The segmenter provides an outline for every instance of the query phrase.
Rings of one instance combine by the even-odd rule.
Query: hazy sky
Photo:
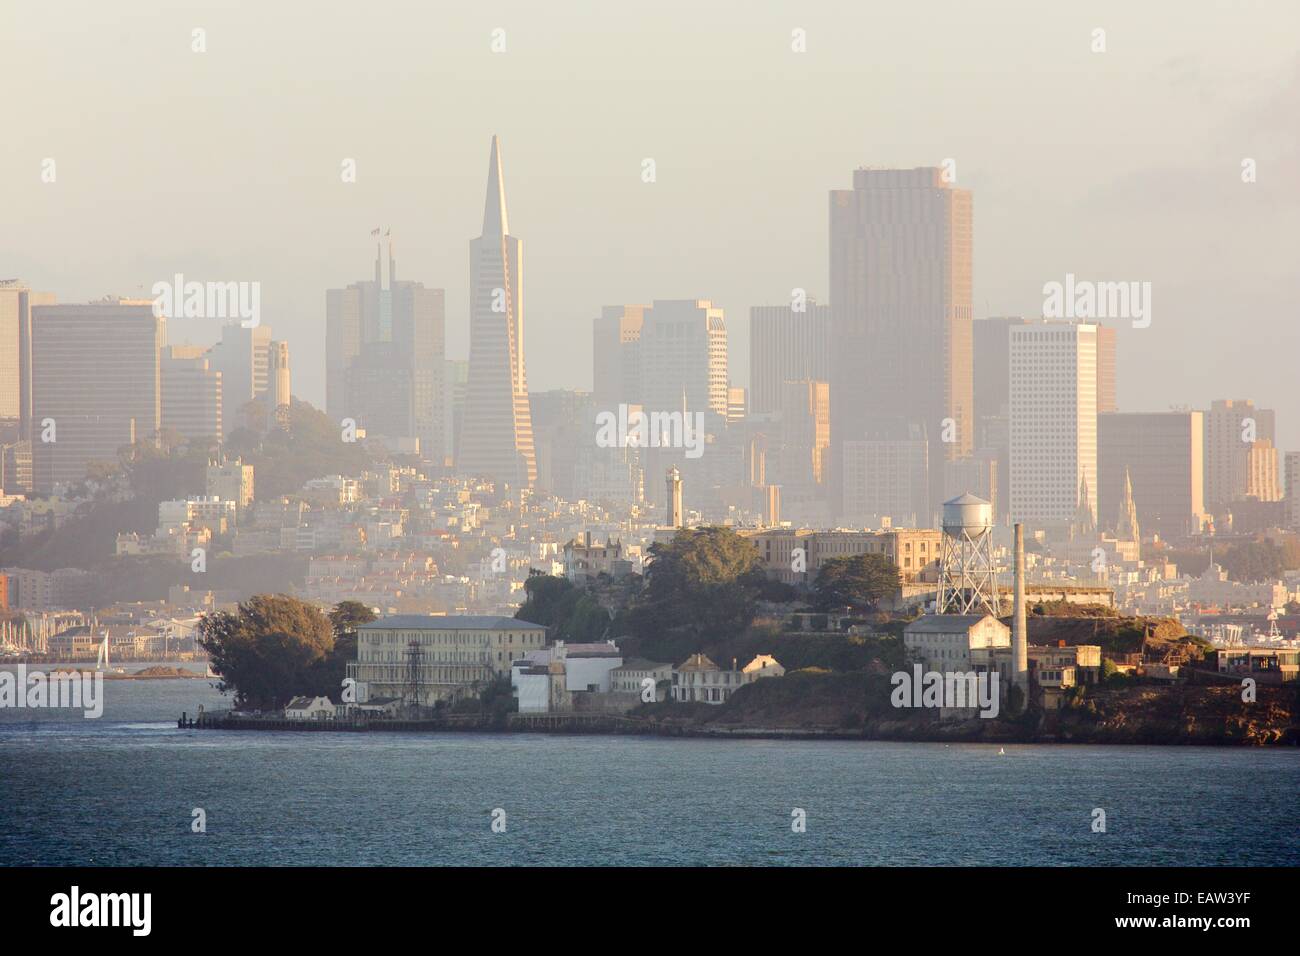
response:
[[[263,321],[290,342],[295,394],[323,401],[324,291],[370,276],[375,225],[393,229],[400,277],[447,288],[449,357],[467,355],[468,242],[480,229],[490,135],[501,135],[512,232],[524,241],[526,356],[531,388],[591,387],[591,321],[603,304],[706,297],[727,309],[734,382],[748,383],[748,307],[787,301],[794,286],[827,298],[827,190],[849,186],[855,165],[919,166],[955,159],[958,184],[975,191],[975,316],[1041,313],[1043,283],[1065,277],[1152,282],[1152,326],[1119,330],[1120,409],[1151,410],[1241,396],[1278,409],[1282,448],[1300,448],[1300,399],[1294,384],[1300,341],[1300,3],[1059,3],[685,2],[234,2],[5,0],[0,5],[0,82],[4,103],[0,177],[0,278],[18,277],[68,303],[111,294],[145,295],[154,282],[181,271],[188,279],[261,281]],[[174,320],[172,341],[212,339],[213,320]],[[1258,182],[1240,181],[1244,157],[1258,161]],[[341,161],[357,160],[357,183],[341,182]],[[206,29],[207,53],[191,52],[193,28]],[[807,53],[791,52],[792,29],[806,30]],[[655,159],[657,182],[641,182],[642,159]],[[56,160],[56,182],[41,182],[43,159]],[[506,53],[491,52],[493,29],[505,30]],[[1096,27],[1106,30],[1106,53],[1091,52]]]

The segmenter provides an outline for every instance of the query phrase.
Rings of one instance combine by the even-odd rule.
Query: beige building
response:
[[[183,440],[188,441],[209,438],[219,441],[224,435],[222,422],[223,404],[221,372],[212,368],[203,346],[173,345],[164,347],[160,361],[162,428],[174,432]]]
[[[1097,515],[1097,325],[1059,321],[1038,321],[1010,328],[1010,450],[1009,509],[1012,520],[1060,533],[1067,529],[1080,508],[1079,492],[1085,484],[1088,488],[1087,510]]]
[[[842,443],[863,440],[870,416],[894,417],[924,428],[929,445],[930,487],[922,511],[936,508],[942,488],[942,461],[969,455],[973,448],[972,324],[973,202],[971,191],[954,187],[943,168],[889,169],[860,168],[853,171],[852,188],[830,192],[830,299],[832,318],[830,385],[833,461],[843,460]],[[951,420],[952,428],[947,437],[942,423]],[[836,479],[848,477],[837,469]]]
[[[207,496],[235,502],[238,511],[242,513],[254,500],[254,466],[243,464],[241,458],[233,461],[207,465],[205,483],[205,492]]]
[[[727,417],[729,382],[727,356],[727,333],[723,310],[707,300],[656,300],[644,310],[639,342],[641,392],[644,411],[649,414],[679,411],[713,413],[723,418]]]
[[[673,671],[672,698],[679,702],[702,702],[712,704],[722,704],[745,682],[743,672],[734,669],[725,671],[705,655],[697,653]]]
[[[1142,528],[1168,538],[1199,532],[1206,517],[1204,495],[1203,413],[1194,410],[1148,413],[1116,413],[1097,416],[1098,503],[1097,524],[1104,530],[1114,530],[1120,520],[1124,501],[1126,471],[1131,482],[1133,502]]]
[[[930,670],[942,672],[999,671],[1004,682],[1010,676],[1001,670],[1009,661],[996,654],[998,650],[1009,652],[1011,645],[1011,632],[1009,627],[991,615],[925,614],[911,622],[904,628],[904,645],[910,661],[921,664]]]
[[[542,626],[508,617],[403,615],[382,618],[358,627],[357,661],[348,664],[348,676],[357,681],[358,703],[377,697],[417,698],[422,707],[449,700],[499,677],[510,675],[512,661],[546,645],[546,629]]]
[[[793,585],[813,584],[820,568],[828,559],[866,554],[883,554],[896,565],[904,582],[914,581],[926,573],[937,574],[943,532],[935,529],[887,529],[875,531],[834,530],[826,531],[776,528],[761,530],[742,529],[737,532],[753,541],[764,563],[769,578]]]
[[[34,490],[48,494],[56,483],[84,480],[87,466],[92,461],[117,462],[119,448],[140,441],[156,441],[161,423],[160,351],[165,341],[165,321],[154,314],[152,301],[117,299],[77,305],[39,305],[32,308],[32,445]]]
[[[1267,499],[1264,494],[1276,491],[1276,472],[1270,482],[1266,475],[1268,454],[1257,454],[1254,461],[1250,460],[1254,444],[1265,440],[1272,447],[1276,439],[1274,410],[1257,408],[1249,399],[1214,400],[1209,410],[1204,413],[1204,444],[1205,466],[1204,495],[1207,509],[1213,511],[1231,502],[1251,496],[1264,500],[1278,500],[1277,496]],[[1276,452],[1271,465],[1276,469]]]
[[[53,294],[32,291],[18,280],[0,280],[0,420],[12,419],[20,421],[19,437],[30,438],[29,423],[31,411],[31,320],[33,306],[54,304],[55,298]]]
[[[499,139],[492,137],[482,235],[470,242],[470,356],[463,417],[458,438],[457,469],[463,474],[489,478],[516,488],[533,486],[537,475],[525,361],[522,242],[509,231]]]
[[[785,383],[811,381],[824,383],[829,381],[831,308],[809,299],[803,303],[803,311],[796,311],[793,304],[750,307],[750,380],[749,411],[752,416],[783,412],[783,394]]]

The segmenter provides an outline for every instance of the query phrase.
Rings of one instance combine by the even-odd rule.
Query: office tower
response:
[[[942,491],[942,461],[968,456],[973,448],[972,337],[972,193],[947,184],[940,168],[912,169],[857,169],[853,175],[853,189],[830,192],[830,290],[832,321],[831,391],[832,460],[843,443],[863,439],[869,415],[899,417],[924,429],[930,442],[931,482],[927,512],[938,506]]]
[[[163,348],[160,360],[160,371],[163,431],[173,433],[185,441],[209,438],[220,441],[225,433],[222,426],[223,402],[221,372],[211,368],[204,346],[170,345]]]
[[[826,485],[830,434],[830,405],[829,384],[823,381],[789,381],[782,384],[779,410],[781,417],[779,428],[780,444],[777,454],[780,462],[779,481],[791,496],[802,498],[820,495]]]
[[[684,527],[683,493],[681,473],[678,468],[672,467],[667,471],[666,488],[668,505],[667,510],[667,526],[671,528],[679,528]]]
[[[273,339],[270,326],[261,325],[247,328],[237,322],[223,326],[221,340],[206,352],[210,369],[220,372],[222,377],[222,423],[227,434],[237,428],[266,424],[278,407],[288,404],[291,384],[287,344]],[[252,401],[262,401],[265,417],[252,423],[243,410]]]
[[[1203,488],[1204,463],[1203,444],[1203,413],[1196,411],[1171,411],[1150,413],[1107,413],[1097,417],[1098,517],[1102,530],[1111,530],[1124,511],[1125,486],[1130,484],[1133,502],[1143,526],[1169,539],[1200,531],[1205,515]]]
[[[116,462],[119,448],[137,442],[156,441],[161,423],[160,353],[165,341],[165,321],[154,314],[151,301],[121,299],[77,305],[34,305],[31,322],[33,490],[49,494],[57,483],[81,481],[85,477],[87,464],[93,461]]]
[[[1009,364],[1011,328],[1026,324],[1028,320],[1022,317],[992,317],[973,322],[973,360],[975,432],[975,458],[979,460],[995,459],[996,478],[999,485],[998,494],[986,494],[972,487],[968,489],[951,485],[945,487],[944,501],[967,490],[992,503],[995,522],[1004,523],[1008,520],[1009,499],[1007,486],[1010,469],[1010,379]],[[983,477],[990,477],[981,463],[956,468],[950,475],[958,485],[961,478],[969,480],[972,467]]]
[[[1013,522],[1027,523],[1033,529],[1063,531],[1071,524],[1078,507],[1080,485],[1086,480],[1089,487],[1089,507],[1097,515],[1096,325],[1041,321],[1010,329],[1010,512]]]
[[[1283,497],[1278,484],[1278,459],[1277,450],[1270,439],[1261,439],[1249,444],[1246,449],[1246,485],[1245,498],[1252,498],[1262,502],[1271,502],[1280,501]]]
[[[291,401],[291,385],[288,342],[281,340],[270,342],[269,358],[270,366],[269,372],[268,392],[274,395],[274,403],[277,408],[290,405]]]
[[[32,458],[31,443],[28,439],[0,445],[0,490],[7,494],[29,494],[32,490]]]
[[[366,431],[367,438],[381,437],[390,439],[409,438],[415,435],[412,395],[414,390],[411,371],[402,349],[394,341],[367,343],[360,355],[352,359],[347,378],[349,396],[347,405],[352,419]]]
[[[743,422],[747,415],[747,390],[743,387],[730,386],[727,391],[728,398],[727,403],[726,420],[729,425]]]
[[[482,234],[470,243],[470,353],[465,415],[459,439],[458,471],[470,475],[486,476],[514,487],[530,487],[537,479],[524,356],[524,321],[521,241],[509,232],[499,139],[492,139]]]
[[[890,428],[880,427],[868,432],[869,437],[843,443],[840,461],[843,493],[842,524],[859,527],[928,527],[931,521],[930,504],[930,443],[924,429],[919,425],[900,424]]]
[[[601,410],[615,410],[619,404],[642,404],[641,365],[639,343],[646,307],[638,305],[604,306],[601,316],[593,320],[593,388],[592,397],[596,407]]]
[[[1108,326],[1097,323],[1097,392],[1098,414],[1118,412],[1116,388],[1117,384],[1116,369],[1116,330],[1114,326]]]
[[[1276,442],[1274,410],[1257,408],[1251,400],[1214,400],[1204,417],[1205,425],[1205,496],[1207,508],[1214,511],[1231,502],[1253,496],[1263,500],[1277,500],[1265,497],[1260,493],[1276,487],[1276,481],[1259,483],[1264,476],[1257,473],[1255,487],[1251,485],[1250,453],[1253,442],[1265,440],[1272,444]],[[1256,464],[1262,460],[1257,454]]]
[[[1286,505],[1285,510],[1287,529],[1295,531],[1300,530],[1300,452],[1287,452],[1285,456],[1285,497]]]
[[[353,360],[360,354],[362,342],[362,322],[363,302],[367,300],[363,287],[371,283],[358,283],[343,289],[330,289],[326,291],[326,413],[334,423],[352,416],[350,409],[351,396],[347,376]],[[378,274],[378,255],[375,269]],[[379,282],[377,274],[375,285]]]
[[[644,312],[639,344],[641,372],[642,402],[647,413],[683,411],[716,415],[725,420],[728,409],[727,335],[723,310],[707,300],[656,300]]]
[[[459,438],[464,418],[464,413],[467,390],[469,363],[464,359],[449,359],[444,361],[444,380],[443,384],[445,433],[444,444],[447,459],[453,463],[459,461]]]
[[[797,311],[790,305],[750,307],[750,381],[749,414],[766,414],[779,411],[782,403],[782,384],[789,381],[829,381],[831,307],[809,299],[804,304],[804,311]]]
[[[381,247],[377,243],[374,280],[358,282],[344,289],[326,290],[326,409],[332,420],[353,419],[371,435],[392,438],[418,438],[422,456],[439,464],[445,463],[448,425],[444,381],[445,292],[416,282],[398,280],[392,240],[388,241],[387,276]],[[380,381],[388,371],[390,381]]]
[[[33,306],[55,304],[55,295],[48,293],[34,292],[17,280],[0,280],[0,420],[18,420],[18,439],[31,438],[30,426],[32,391],[31,347],[31,310]]]
[[[592,446],[594,431],[587,427],[594,418],[595,411],[591,393],[575,390],[554,390],[530,393],[530,407],[534,438],[538,486],[567,501],[588,497],[586,490],[575,482],[580,452],[584,446]],[[607,449],[615,454],[622,449]]]

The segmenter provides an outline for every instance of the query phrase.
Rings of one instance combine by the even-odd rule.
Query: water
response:
[[[178,731],[174,721],[182,710],[229,705],[205,680],[105,681],[105,714],[94,721],[69,711],[0,710],[0,865],[480,864],[1203,865],[1300,864],[1300,753],[1294,750],[1014,745],[999,757],[997,746],[857,742],[729,741],[504,734],[382,734]],[[193,808],[206,810],[207,833],[190,832]],[[791,832],[793,808],[807,811],[807,832]],[[492,810],[505,810],[506,833],[492,833]],[[1093,809],[1106,811],[1106,833],[1092,832]]]

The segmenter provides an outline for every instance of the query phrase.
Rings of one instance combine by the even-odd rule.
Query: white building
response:
[[[284,716],[290,720],[307,720],[332,719],[335,715],[335,706],[326,697],[319,696],[315,697],[296,697],[284,708]]]
[[[990,614],[926,614],[909,623],[904,630],[904,644],[910,661],[923,664],[928,670],[940,672],[998,671],[1002,684],[1009,681],[1011,629]]]
[[[1080,488],[1086,482],[1091,513],[1097,515],[1097,325],[1042,320],[1010,328],[1010,511],[1013,520],[1044,528],[1062,529],[1068,526],[1080,506]]]

